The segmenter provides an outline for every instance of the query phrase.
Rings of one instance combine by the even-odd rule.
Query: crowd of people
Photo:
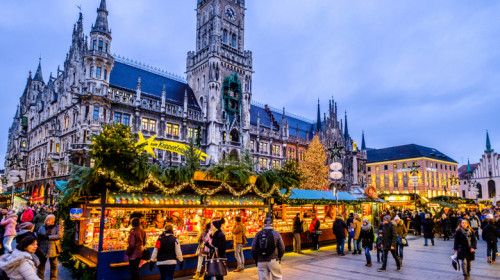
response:
[[[0,226],[1,250],[2,254],[0,257],[0,279],[31,280],[39,280],[44,279],[46,263],[48,259],[50,266],[50,280],[57,280],[58,270],[58,264],[57,259],[62,251],[61,244],[61,240],[63,236],[63,227],[56,220],[57,214],[55,206],[45,205],[27,205],[18,213],[13,210],[2,208],[0,214]]]

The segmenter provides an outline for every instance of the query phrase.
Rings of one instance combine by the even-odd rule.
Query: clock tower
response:
[[[193,90],[206,120],[207,152],[211,157],[212,162],[217,162],[225,157],[236,159],[244,152],[249,142],[251,89],[252,77],[252,53],[244,49],[244,29],[245,9],[244,0],[197,0],[196,51],[189,51],[187,57],[187,69],[186,73],[188,83]]]

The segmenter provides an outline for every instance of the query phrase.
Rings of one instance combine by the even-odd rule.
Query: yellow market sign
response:
[[[184,151],[190,147],[184,144],[171,141],[154,141],[156,134],[147,139],[145,139],[139,130],[138,136],[139,134],[139,142],[135,145],[137,146],[145,144],[143,147],[144,150],[150,154],[154,158],[156,158],[155,154],[153,149],[157,149],[166,150],[184,155]],[[210,156],[197,149],[195,149],[200,155],[200,159],[204,161]]]

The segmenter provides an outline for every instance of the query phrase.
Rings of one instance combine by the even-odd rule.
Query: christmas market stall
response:
[[[226,222],[223,226],[227,242],[227,256],[230,267],[235,261],[231,230],[233,226],[233,218],[239,215],[246,226],[248,243],[244,247],[245,260],[252,262],[250,247],[256,232],[262,228],[264,219],[270,214],[270,206],[275,199],[285,199],[290,196],[292,187],[300,185],[300,173],[295,162],[285,162],[279,170],[268,170],[259,174],[253,172],[253,161],[247,153],[237,161],[222,161],[208,167],[199,165],[209,157],[199,150],[191,139],[189,145],[167,141],[153,141],[155,136],[145,140],[141,133],[137,143],[128,126],[117,124],[104,126],[100,134],[93,135],[90,156],[94,161],[93,167],[73,166],[68,184],[62,189],[58,210],[63,221],[65,230],[62,245],[61,262],[72,271],[73,277],[77,279],[130,279],[128,259],[125,254],[132,218],[139,218],[147,235],[146,248],[151,252],[166,222],[173,223],[175,234],[179,240],[184,258],[183,268],[177,267],[176,275],[195,273],[198,261],[198,237],[208,222],[224,218]],[[169,150],[183,155],[184,165],[177,167],[162,166],[151,162],[146,152],[154,158],[153,148]],[[146,277],[160,274],[156,266],[151,272],[148,264],[141,267],[141,275]]]
[[[422,203],[422,201],[427,202],[426,198],[422,197],[418,194],[412,193],[408,191],[403,192],[399,192],[395,193],[385,192],[379,193],[378,196],[382,199],[387,202],[385,205],[385,209],[389,210],[393,210],[397,209],[401,210],[405,209],[409,209],[413,211],[416,209],[414,208],[420,209],[425,206],[425,203]]]
[[[304,246],[312,245],[306,242],[307,238],[306,232],[311,222],[313,213],[316,213],[317,217],[320,221],[320,229],[323,231],[319,238],[320,243],[331,243],[336,239],[332,229],[334,220],[337,213],[345,217],[348,209],[353,205],[358,203],[355,197],[347,192],[337,192],[338,200],[334,195],[333,191],[306,190],[300,189],[291,189],[291,195],[287,198],[280,199],[279,202],[273,205],[274,227],[281,235],[288,250],[293,244],[293,220],[296,214],[302,215],[304,219],[304,231],[301,236],[302,244]]]
[[[454,211],[464,211],[468,209],[475,209],[478,207],[473,199],[469,199],[453,196],[435,196],[437,197],[430,198],[428,203],[426,205],[433,214],[443,213],[447,214],[449,209],[454,209]]]
[[[22,197],[27,194],[28,194],[28,190],[15,190],[14,192],[14,196],[12,196],[12,191],[4,192],[5,193],[0,193],[0,203],[1,207],[7,207],[7,208],[11,207],[16,210],[16,212],[20,211],[28,202],[29,201]],[[12,199],[14,199],[14,202],[12,206],[12,203]]]
[[[348,213],[359,213],[363,219],[368,219],[374,227],[378,227],[380,220],[379,216],[385,208],[386,201],[382,199],[377,197],[376,191],[374,187],[370,186],[364,189],[362,188],[356,188],[351,191],[352,195],[357,199],[359,203],[355,205],[353,205],[351,209],[349,209]]]

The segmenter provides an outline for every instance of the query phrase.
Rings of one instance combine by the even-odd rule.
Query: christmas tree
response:
[[[318,190],[322,190],[329,184],[327,179],[329,170],[325,164],[327,157],[324,147],[319,140],[318,136],[315,136],[313,140],[310,143],[306,152],[305,151],[305,156],[304,161],[300,163],[300,167],[303,173],[305,178],[302,182],[301,188],[306,189]]]

